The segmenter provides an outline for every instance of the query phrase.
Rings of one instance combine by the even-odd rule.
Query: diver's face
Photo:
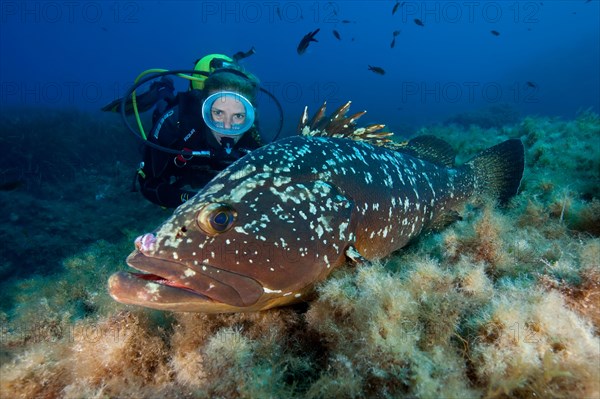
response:
[[[218,91],[210,94],[205,100],[202,106],[202,117],[207,126],[220,144],[224,145],[223,138],[231,139],[236,143],[243,135],[247,131],[252,127],[255,119],[255,112],[253,107],[249,100],[242,95],[235,92],[225,91]]]
[[[234,98],[228,97],[223,97],[223,98],[216,100],[211,107],[211,117],[215,124],[221,126],[226,129],[232,129],[235,125],[239,126],[244,124],[246,116],[245,108],[242,103]]]

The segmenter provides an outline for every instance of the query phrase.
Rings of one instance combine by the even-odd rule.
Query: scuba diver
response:
[[[219,172],[244,155],[263,145],[258,129],[255,105],[260,88],[258,78],[245,71],[230,57],[218,54],[212,54],[197,60],[189,90],[175,94],[172,80],[163,74],[160,80],[153,82],[148,91],[134,98],[134,108],[130,102],[124,103],[122,99],[107,105],[103,110],[114,111],[120,103],[123,114],[147,110],[154,106],[152,121],[153,125],[146,138],[147,143],[137,176],[142,195],[153,203],[169,208],[177,207],[189,199]]]

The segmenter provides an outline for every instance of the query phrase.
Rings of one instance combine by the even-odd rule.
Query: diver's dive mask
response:
[[[248,99],[238,93],[227,91],[219,91],[209,96],[204,102],[202,106],[202,116],[207,126],[214,132],[221,135],[234,138],[236,140],[252,127],[255,119],[255,111],[253,106]]]

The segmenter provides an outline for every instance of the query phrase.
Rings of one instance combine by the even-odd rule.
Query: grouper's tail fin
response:
[[[476,184],[476,190],[479,194],[497,199],[501,205],[505,205],[511,197],[515,195],[518,191],[523,174],[524,168],[524,148],[522,142],[518,139],[511,139],[506,141],[485,150],[476,156],[467,163],[475,173]]]

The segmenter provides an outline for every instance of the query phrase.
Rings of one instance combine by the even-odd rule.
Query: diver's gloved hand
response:
[[[161,79],[152,83],[147,91],[141,94],[136,94],[136,100],[138,112],[142,113],[147,111],[162,100],[169,102],[176,97],[174,94],[175,89],[173,80],[167,76],[163,76]],[[121,107],[122,99],[118,99],[101,108],[102,111],[119,112]],[[125,105],[125,114],[129,115],[133,114],[133,103],[132,98],[128,98]]]
[[[153,90],[157,92],[159,99],[164,99],[170,97],[174,97],[174,93],[175,89],[173,80],[167,76],[163,76],[159,81],[153,83],[150,87],[149,92]]]

